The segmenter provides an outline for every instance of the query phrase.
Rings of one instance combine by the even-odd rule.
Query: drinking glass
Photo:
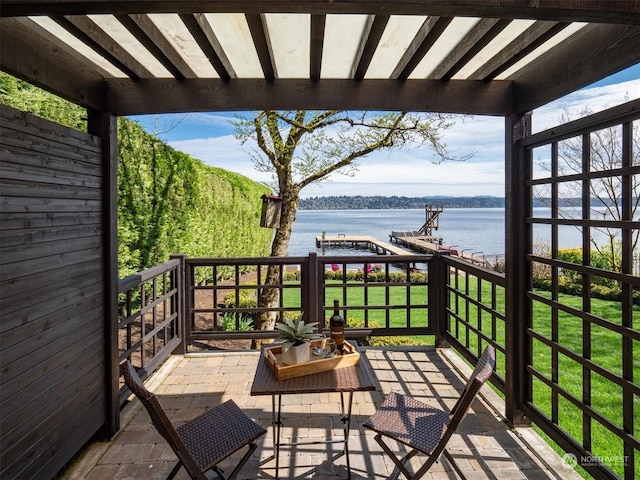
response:
[[[336,351],[336,341],[330,338],[328,338],[324,340],[323,347],[325,357],[332,357],[335,355]]]

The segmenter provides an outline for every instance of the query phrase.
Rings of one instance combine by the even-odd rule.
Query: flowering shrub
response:
[[[348,281],[357,281],[362,282],[365,278],[365,274],[363,270],[347,270],[345,279],[345,277],[342,270],[333,271],[331,270],[325,270],[324,276],[325,280]],[[385,282],[385,281],[401,283],[407,281],[406,273],[402,272],[390,272],[389,274],[388,281],[384,271],[375,271],[375,270],[367,275],[367,282]],[[426,283],[428,278],[428,274],[424,272],[411,272],[408,280],[412,283]]]

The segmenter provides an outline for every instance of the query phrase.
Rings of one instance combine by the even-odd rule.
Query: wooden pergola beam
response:
[[[169,79],[146,79],[136,82],[126,79],[112,79],[108,81],[109,89],[108,111],[118,115],[132,115],[146,113],[175,113],[187,111],[243,111],[259,109],[286,110],[290,109],[323,110],[327,109],[360,110],[425,111],[488,115],[506,115],[512,110],[511,81],[495,81],[490,83],[479,81],[453,80],[446,82],[435,80],[408,80],[404,82],[393,80],[363,80],[359,82],[347,80],[276,79],[269,82],[253,79],[239,79],[229,82],[213,79],[189,79],[179,82]]]
[[[541,0],[534,2],[519,0],[459,0],[455,2],[439,0],[355,0],[340,1],[312,0],[295,1],[273,0],[228,0],[224,1],[204,0],[189,0],[177,2],[170,0],[85,0],[81,1],[59,0],[3,0],[0,17],[52,14],[64,15],[93,14],[172,13],[245,13],[249,14],[272,13],[298,13],[321,14],[344,13],[383,15],[406,14],[444,16],[462,16],[496,18],[522,18],[539,20],[572,21],[624,24],[640,24],[640,0],[591,0],[587,2],[580,0]]]
[[[75,103],[101,111],[106,111],[106,85],[103,74],[96,70],[95,65],[89,65],[86,59],[77,55],[65,44],[58,41],[29,19],[3,19],[0,24],[0,70],[19,76],[28,71],[30,82]]]

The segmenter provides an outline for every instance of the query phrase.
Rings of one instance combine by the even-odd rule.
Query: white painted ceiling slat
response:
[[[274,61],[279,78],[308,78],[310,67],[310,41],[311,19],[310,15],[294,14],[265,14],[266,23]]]
[[[368,17],[365,15],[328,15],[326,19],[321,78],[331,78],[329,79],[349,78],[350,73]]]
[[[437,67],[452,51],[461,40],[481,19],[479,18],[455,18],[449,25],[444,32],[414,70],[409,77],[411,79],[421,79],[430,78],[431,74]]]
[[[200,48],[195,40],[177,14],[149,14],[149,18],[159,30],[165,38],[176,50],[181,57],[190,67],[197,76],[203,78],[219,78],[218,74]]]
[[[83,42],[63,28],[49,17],[41,16],[28,17],[29,18],[60,41],[69,46],[71,50],[78,56],[84,57],[105,72],[106,75],[116,78],[123,78],[128,76]]]
[[[205,14],[205,17],[209,23],[233,68],[239,78],[264,78],[260,64],[244,14]]]
[[[504,48],[520,35],[528,28],[536,22],[533,20],[515,20],[501,32],[480,51],[475,55],[473,59],[469,62],[456,74],[451,78],[457,80],[466,79],[472,75],[475,71],[488,61],[495,56],[495,54]]]
[[[365,78],[388,78],[391,74],[414,38],[427,17],[423,16],[391,16],[380,42],[367,71]]]
[[[169,78],[173,76],[170,73],[130,32],[112,15],[89,15],[88,17],[120,46],[120,48],[135,56],[136,60],[146,68],[154,77],[161,78]]]
[[[573,23],[549,40],[506,70],[496,77],[496,80],[504,80],[508,79],[516,72],[550,50],[564,41],[571,36],[589,24],[586,23]]]

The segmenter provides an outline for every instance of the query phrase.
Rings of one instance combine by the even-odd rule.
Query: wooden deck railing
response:
[[[305,322],[318,322],[321,330],[328,328],[325,324],[330,314],[334,298],[339,299],[343,315],[351,321],[347,328],[347,336],[353,338],[375,335],[435,335],[440,330],[429,319],[435,317],[430,311],[428,288],[429,269],[434,260],[432,255],[354,256],[318,256],[313,253],[306,257],[234,258],[218,259],[185,259],[187,338],[187,343],[213,341],[228,338],[244,339],[273,338],[277,333],[247,328],[263,312],[274,312],[279,319],[286,315],[292,316],[304,312]],[[279,290],[279,305],[269,306],[261,303],[261,293],[267,288]],[[277,269],[278,283],[267,285],[264,280],[269,267]]]
[[[118,341],[119,363],[127,359],[138,369],[141,376],[145,378],[164,362],[169,355],[182,345],[183,329],[182,303],[183,289],[181,280],[182,268],[180,259],[174,259],[120,280],[118,286]],[[126,399],[127,391],[121,381],[120,400],[121,406]]]
[[[504,373],[506,368],[505,345],[506,320],[505,299],[505,279],[504,275],[474,265],[454,257],[443,257],[446,270],[446,274],[443,280],[447,295],[446,312],[445,340],[450,343],[469,361],[473,363],[480,357],[486,345],[493,345],[496,351],[496,366],[493,383],[504,393],[505,389]]]
[[[145,373],[154,371],[176,348],[179,352],[204,348],[216,348],[217,342],[232,340],[273,338],[278,334],[271,330],[262,331],[254,328],[257,316],[265,312],[274,312],[278,319],[304,312],[305,322],[319,322],[319,330],[327,331],[334,298],[339,300],[342,315],[347,319],[346,338],[360,338],[375,336],[409,336],[427,338],[428,342],[440,345],[452,344],[473,362],[488,342],[504,355],[504,276],[445,255],[387,255],[319,256],[311,252],[308,257],[219,258],[189,258],[178,255],[165,263],[121,280],[119,284],[119,360],[129,359]],[[269,289],[278,289],[278,304],[274,306],[263,305],[260,300],[262,291]],[[265,281],[268,267],[277,269],[278,283],[267,285]],[[498,386],[504,390],[504,378],[496,376]]]

